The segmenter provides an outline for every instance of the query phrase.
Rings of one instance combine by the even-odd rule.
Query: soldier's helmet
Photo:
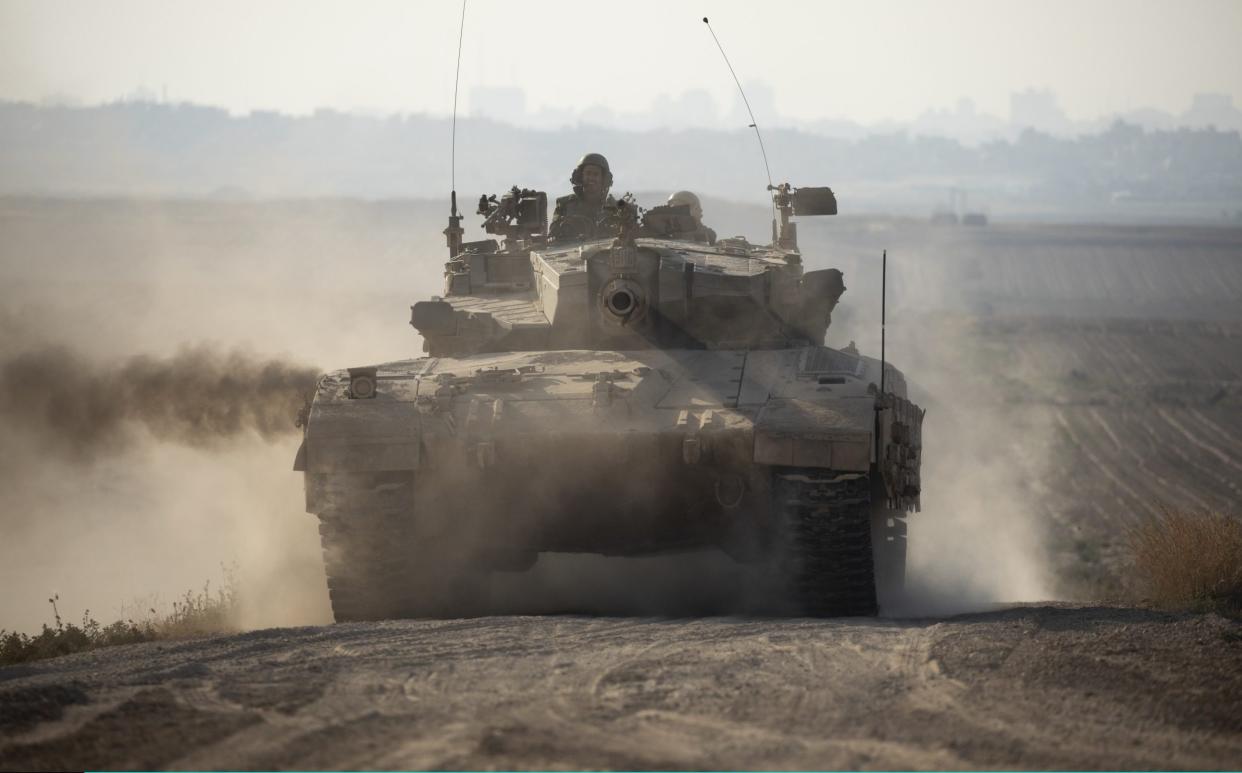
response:
[[[685,206],[689,207],[691,213],[694,218],[701,223],[703,211],[700,201],[697,195],[692,192],[683,190],[672,194],[668,199],[667,204],[670,206]]]
[[[575,194],[581,194],[583,179],[582,173],[583,167],[589,164],[601,167],[603,178],[603,187],[605,191],[611,188],[613,181],[613,177],[607,159],[600,153],[587,153],[581,158],[571,174],[570,180]]]

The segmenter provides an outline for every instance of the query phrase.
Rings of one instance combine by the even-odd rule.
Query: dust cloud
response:
[[[979,304],[962,285],[952,282],[942,245],[933,238],[889,256],[886,358],[906,375],[910,398],[924,409],[921,512],[908,514],[908,564],[906,593],[883,604],[885,614],[900,616],[940,615],[983,610],[999,604],[1057,598],[1060,590],[1049,553],[1050,523],[1041,505],[1057,440],[1050,419],[1037,407],[1006,402],[1001,385],[1021,383],[1029,366],[979,333],[977,314],[966,312]],[[872,234],[876,248],[853,262],[845,277],[850,289],[841,301],[848,313],[835,316],[827,344],[841,347],[854,340],[863,353],[880,355],[879,285],[881,246],[893,237],[882,230]]]
[[[0,390],[0,583],[0,628],[32,630],[50,618],[46,598],[56,591],[67,619],[88,608],[103,621],[154,595],[166,602],[219,576],[221,564],[237,563],[244,627],[311,624],[330,621],[316,523],[304,510],[301,476],[290,470],[299,439],[291,422],[318,370],[419,356],[420,341],[407,324],[409,303],[438,292],[442,259],[440,208],[424,203],[7,202],[0,210]],[[917,614],[974,609],[994,603],[1051,597],[1038,500],[1050,440],[1037,415],[1017,415],[991,399],[990,378],[1013,363],[977,361],[984,346],[960,317],[934,315],[938,301],[917,294],[936,293],[898,261],[890,267],[889,358],[909,376],[912,397],[926,408],[923,512],[910,517],[910,583],[919,593],[885,606],[888,613]],[[720,552],[637,559],[545,555],[525,574],[496,573],[492,585],[502,611],[685,614],[745,612],[754,577]],[[829,345],[843,346],[855,338],[863,353],[878,354],[878,303],[872,320],[869,288],[878,289],[878,263],[808,227],[804,237],[809,269],[834,265],[845,268],[848,291],[829,331]],[[862,231],[877,254],[887,234]]]
[[[925,408],[922,512],[909,514],[908,582],[904,595],[880,598],[882,615],[896,617],[935,616],[987,610],[999,605],[1057,598],[1061,593],[1049,548],[1052,523],[1042,506],[1051,485],[1050,462],[1057,449],[1054,424],[1040,406],[1016,405],[1001,400],[997,379],[1035,380],[1013,352],[997,351],[970,316],[902,310],[900,301],[887,335],[888,359],[906,374],[911,398]],[[772,614],[782,611],[763,566],[741,565],[719,550],[634,559],[545,553],[527,573],[495,573],[492,578],[493,601],[500,611],[512,613],[568,612],[637,615]],[[843,347],[853,339],[863,353],[879,355],[878,324],[871,330],[865,312],[830,333],[830,344]],[[535,476],[527,481],[526,504],[537,504],[537,491],[555,484]],[[651,491],[633,492],[636,501]],[[651,476],[636,474],[635,480],[649,481]],[[865,287],[865,276],[854,283]]]
[[[301,566],[291,566],[276,525],[267,515],[297,501],[297,489],[254,473],[287,470],[291,441],[296,443],[295,416],[316,382],[315,368],[197,345],[166,358],[135,356],[110,366],[62,345],[23,352],[0,363],[0,420],[8,429],[0,438],[0,459],[4,459],[4,528],[16,555],[3,555],[10,604],[47,616],[38,603],[49,593],[59,594],[66,610],[90,606],[105,623],[118,616],[161,614],[176,595],[213,583],[219,589],[227,579],[221,565],[236,565],[242,587],[238,625],[286,619],[293,605],[268,601],[298,573],[313,588],[316,580],[307,549]],[[126,587],[109,600],[91,598],[117,580]],[[41,574],[47,585],[38,590],[30,586]],[[34,557],[38,565],[22,566]]]
[[[237,351],[223,353],[205,346],[186,349],[169,358],[136,356],[111,366],[95,363],[66,346],[27,351],[0,363],[0,413],[8,423],[40,434],[61,446],[66,454],[83,460],[114,451],[134,441],[134,430],[139,426],[157,440],[202,446],[250,432],[269,440],[294,433],[298,409],[312,394],[318,370],[279,360],[260,358]]]
[[[406,323],[411,300],[435,292],[440,251],[404,206],[325,201],[258,203],[0,199],[0,447],[0,628],[31,632],[52,618],[47,598],[57,592],[63,618],[76,622],[87,608],[100,621],[169,610],[173,599],[223,582],[222,565],[236,567],[239,625],[246,628],[330,622],[316,520],[304,512],[301,474],[291,470],[300,437],[293,420],[321,370],[418,355],[420,341]]]
[[[968,323],[944,321],[922,329],[937,331],[932,341],[911,329],[909,336],[923,340],[917,352],[909,351],[904,367],[912,379],[926,379],[926,386],[916,385],[911,391],[927,411],[924,422],[923,511],[909,516],[909,578],[906,597],[891,607],[894,614],[944,614],[980,610],[999,603],[1045,600],[1058,597],[1048,546],[1050,525],[1040,504],[1049,481],[1049,463],[1055,450],[1054,424],[1037,409],[1008,405],[997,400],[985,377],[970,371],[981,343]]]
[[[955,279],[946,255],[962,260],[974,257],[933,235],[918,245],[909,245],[889,262],[887,360],[905,373],[911,398],[925,409],[922,512],[909,514],[908,590],[899,598],[881,598],[881,614],[897,617],[951,614],[984,610],[1002,604],[1058,598],[1064,592],[1049,551],[1053,524],[1044,504],[1053,481],[1050,469],[1059,444],[1049,412],[1044,407],[1005,400],[1028,384],[1046,382],[1020,354],[1001,347],[979,327],[980,293]],[[526,575],[495,575],[492,591],[507,612],[575,611],[611,614],[747,614],[772,610],[771,600],[755,595],[765,580],[760,569],[739,565],[718,550],[638,559],[544,554]],[[894,237],[882,223],[877,229],[855,226],[856,249],[843,250],[837,231],[807,229],[803,252],[812,258],[807,270],[841,265],[849,288],[835,314],[827,344],[841,348],[853,341],[865,355],[880,356],[879,292],[881,248]]]

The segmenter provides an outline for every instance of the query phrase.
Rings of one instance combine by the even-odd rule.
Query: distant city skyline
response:
[[[1027,128],[1060,135],[1096,131],[1118,119],[1153,129],[1216,127],[1222,130],[1242,130],[1242,111],[1229,94],[1195,93],[1182,111],[1170,112],[1147,106],[1075,121],[1066,114],[1056,93],[1049,89],[1028,89],[1010,94],[1009,108],[1005,115],[992,115],[979,110],[972,99],[962,96],[946,107],[931,107],[908,121],[886,121],[868,124],[841,119],[797,120],[779,113],[771,87],[759,82],[747,86],[748,98],[758,120],[765,126],[805,129],[838,136],[859,135],[874,131],[909,129],[968,141],[1009,136]],[[740,96],[726,104],[719,104],[707,90],[693,89],[678,95],[657,94],[646,108],[630,112],[614,111],[597,104],[578,111],[564,109],[529,110],[524,89],[517,87],[476,86],[471,88],[461,114],[531,128],[555,128],[585,123],[629,129],[677,128],[734,129],[750,123]]]
[[[706,12],[744,83],[761,124],[808,126],[822,121],[877,125],[989,117],[1008,120],[1014,94],[1034,94],[1025,105],[1039,113],[1040,94],[1055,94],[1055,108],[1070,125],[1146,109],[1175,117],[1187,112],[1199,93],[1242,104],[1242,3],[1229,0],[1190,0],[1183,2],[963,0],[867,3],[788,2],[773,6],[735,0],[697,4],[632,0],[624,6],[554,0],[531,5],[494,0],[469,0],[461,65],[461,103],[468,112],[471,90],[521,88],[522,117],[569,115],[592,120],[662,111],[686,124],[714,108],[722,122],[737,123],[735,86],[700,18]],[[451,110],[460,3],[374,0],[365,4],[224,0],[206,4],[175,0],[0,0],[0,100],[100,104],[143,88],[151,98],[218,106],[239,114],[261,109],[306,115],[320,108],[378,113],[446,115]]]
[[[305,117],[260,110],[244,115],[183,102],[160,103],[144,92],[137,99],[92,107],[64,108],[0,101],[0,192],[9,195],[275,197],[439,197],[452,187],[470,197],[511,184],[554,192],[565,188],[568,168],[585,149],[605,152],[623,180],[618,189],[648,194],[666,189],[672,180],[703,195],[737,201],[766,201],[765,172],[755,140],[747,128],[644,132],[618,128],[616,115],[610,123],[535,130],[467,116],[458,122],[456,176],[449,160],[450,122],[447,117],[418,114],[371,116],[326,109]],[[1025,131],[970,145],[914,125],[893,131],[874,131],[853,139],[820,131],[774,127],[765,134],[772,173],[778,179],[829,181],[845,195],[852,212],[878,211],[923,214],[969,194],[971,204],[1016,217],[1154,217],[1242,221],[1242,132],[1201,130],[1147,131],[1127,122],[1069,136]],[[1062,120],[1048,94],[1017,94],[1014,107],[1037,121]],[[1211,111],[1212,99],[1198,106]]]
[[[1146,106],[1083,120],[1072,120],[1062,109],[1058,96],[1050,89],[1028,89],[1011,94],[1008,109],[1002,116],[982,112],[969,97],[961,97],[948,106],[931,108],[907,121],[889,120],[867,124],[846,119],[799,120],[780,114],[774,104],[772,87],[761,82],[747,85],[748,98],[764,128],[796,129],[843,139],[858,139],[875,134],[902,132],[946,137],[969,144],[996,139],[1013,139],[1027,128],[1062,137],[1100,132],[1118,120],[1152,130],[1215,128],[1222,131],[1242,131],[1242,110],[1229,94],[1194,93],[1185,108],[1174,113]],[[597,103],[578,110],[544,107],[532,110],[521,86],[472,86],[460,99],[459,117],[483,119],[523,128],[553,130],[583,126],[596,126],[629,131],[703,129],[725,131],[746,127],[749,121],[740,97],[722,105],[706,90],[694,89],[678,94],[657,94],[646,107],[622,112]],[[156,87],[141,85],[99,105],[123,103],[180,104],[226,109],[218,105],[205,105],[178,99],[166,86]],[[323,107],[318,109],[370,117],[421,115],[446,117],[433,112],[396,112]],[[95,106],[53,97],[33,103],[45,106],[82,107]],[[256,110],[252,113],[277,113],[282,111]]]

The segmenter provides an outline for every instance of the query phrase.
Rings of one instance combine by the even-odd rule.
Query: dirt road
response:
[[[0,670],[0,766],[16,768],[338,768],[873,768],[1236,768],[1242,764],[1242,624],[1213,616],[1176,616],[1135,609],[1059,605],[1022,607],[939,620],[830,620],[593,618],[566,616],[399,622],[260,631],[202,641],[137,645]]]

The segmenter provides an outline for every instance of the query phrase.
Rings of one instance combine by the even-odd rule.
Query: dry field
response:
[[[1126,536],[1138,519],[1157,517],[1162,507],[1217,510],[1237,514],[1242,498],[1242,323],[1223,321],[1071,320],[990,320],[978,323],[981,337],[1002,352],[1001,359],[1022,359],[1021,376],[1009,372],[997,379],[1001,399],[1016,411],[1033,410],[1053,426],[1055,437],[1038,506],[1079,564],[1066,557],[1066,568],[1115,591],[1124,572]]]
[[[889,356],[907,371],[929,408],[928,461],[937,466],[937,446],[965,431],[970,440],[941,450],[957,458],[959,469],[978,462],[968,451],[982,447],[1008,461],[1017,476],[980,481],[993,500],[1018,499],[1026,521],[1036,521],[1052,568],[1052,588],[1059,597],[1091,598],[1128,591],[1126,543],[1130,528],[1166,507],[1217,510],[1242,516],[1242,230],[1221,228],[1024,225],[948,228],[916,223],[844,221],[814,230],[828,250],[845,257],[847,285],[872,290],[878,247],[891,250]],[[875,297],[868,308],[848,310],[841,320],[851,335],[875,348]]]

